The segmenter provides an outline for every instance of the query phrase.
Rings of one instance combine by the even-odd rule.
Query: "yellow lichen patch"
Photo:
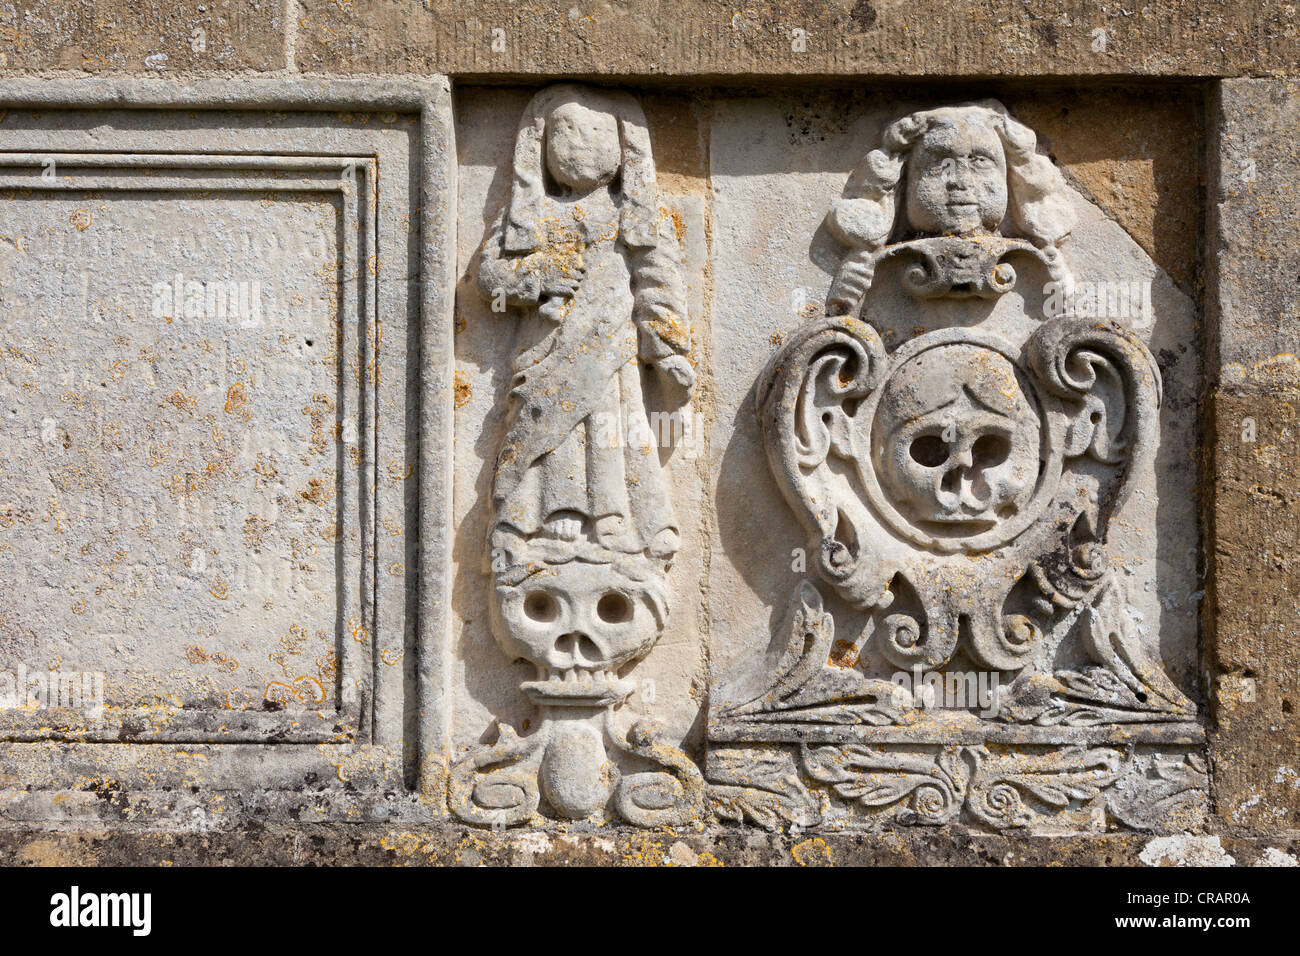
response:
[[[468,404],[472,397],[472,386],[467,376],[459,370],[455,372],[453,388],[454,400],[454,404],[456,408],[461,408]]]
[[[791,849],[792,856],[800,866],[827,866],[834,865],[834,857],[827,843],[821,837],[813,837],[796,844]]]

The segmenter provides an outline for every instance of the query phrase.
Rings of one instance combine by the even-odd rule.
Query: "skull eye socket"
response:
[[[915,439],[910,446],[909,451],[910,457],[919,464],[925,467],[937,467],[947,461],[950,453],[949,446],[939,435],[924,435]]]
[[[633,613],[631,601],[622,593],[611,591],[603,595],[598,601],[596,610],[599,618],[606,623],[624,623],[631,620]]]
[[[1009,457],[1011,450],[1011,442],[1007,437],[999,434],[986,434],[975,441],[971,450],[973,463],[975,467],[983,469],[991,468],[1001,464]]]
[[[539,622],[546,623],[555,621],[558,616],[558,605],[553,597],[545,591],[533,591],[526,596],[523,605],[524,613],[529,619]]]

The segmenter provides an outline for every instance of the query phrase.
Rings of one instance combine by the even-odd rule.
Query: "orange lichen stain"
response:
[[[191,412],[198,407],[198,398],[190,396],[179,390],[176,390],[169,394],[159,406],[170,405],[178,409]]]
[[[295,655],[301,653],[310,636],[306,627],[298,623],[290,624],[289,631],[279,638],[279,644],[288,654]]]
[[[331,494],[326,482],[318,478],[310,478],[308,482],[308,488],[299,492],[298,496],[304,500],[320,506],[328,504]]]
[[[356,643],[365,643],[368,638],[368,630],[362,623],[359,618],[349,618],[347,624],[348,632]]]
[[[235,710],[246,710],[252,707],[254,703],[253,696],[245,690],[241,689],[237,689],[227,692],[225,708]]]
[[[317,669],[318,676],[322,682],[331,684],[337,679],[337,658],[333,651],[326,655],[316,658],[315,662]]]
[[[293,688],[284,682],[271,681],[266,685],[263,696],[264,702],[281,707],[285,706],[296,697]]]
[[[468,404],[472,397],[472,388],[470,382],[463,372],[456,371],[454,377],[453,394],[454,392],[454,404],[456,408],[461,408]]]
[[[683,243],[686,233],[686,223],[678,211],[660,206],[660,214],[671,221],[676,238],[679,245]]]
[[[227,397],[224,409],[228,415],[245,409],[247,404],[247,387],[241,382],[237,381],[228,386]]]
[[[70,217],[70,221],[78,231],[84,231],[92,224],[93,216],[88,210],[79,208],[72,213]]]
[[[267,520],[255,514],[246,517],[243,528],[243,536],[247,545],[254,548],[259,548],[264,545],[265,536],[271,525]]]
[[[313,396],[311,404],[302,408],[302,413],[310,417],[311,425],[311,443],[313,454],[326,454],[329,450],[331,430],[326,428],[326,415],[334,412],[335,408],[333,400],[327,395],[323,393],[319,393]]]
[[[335,766],[338,779],[345,783],[368,771],[378,777],[390,777],[396,772],[400,772],[401,764],[400,757],[387,748],[363,745],[344,757],[322,744],[319,749],[326,754],[331,764]]]
[[[800,866],[827,866],[834,865],[834,859],[829,847],[821,837],[815,837],[803,841],[794,845],[791,850],[792,856]]]
[[[667,852],[663,842],[653,839],[647,834],[636,833],[629,837],[626,847],[622,854],[622,864],[633,866],[659,866],[663,865],[667,856]]]
[[[848,669],[855,667],[858,661],[858,651],[856,645],[852,642],[841,640],[836,640],[827,661],[831,666]]]

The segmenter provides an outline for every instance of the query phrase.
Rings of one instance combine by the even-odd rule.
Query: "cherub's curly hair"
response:
[[[849,178],[841,198],[836,201],[828,218],[829,229],[841,243],[854,249],[874,250],[886,244],[890,238],[907,230],[905,204],[898,203],[897,196],[911,150],[930,128],[959,114],[978,114],[998,134],[1005,152],[1008,183],[1008,218],[1015,235],[1042,247],[1054,247],[1073,228],[1075,217],[1062,175],[1048,157],[1037,152],[1036,136],[1031,129],[1012,118],[1002,104],[991,99],[962,105],[915,112],[891,124],[885,131],[881,147],[870,152]]]

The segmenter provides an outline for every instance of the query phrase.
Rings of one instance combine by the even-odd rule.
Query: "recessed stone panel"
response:
[[[0,712],[0,737],[11,742],[67,741],[94,767],[97,741],[157,745],[164,765],[172,744],[211,745],[211,781],[228,772],[222,744],[313,745],[303,766],[344,760],[360,746],[379,779],[416,781],[421,694],[417,677],[419,485],[437,486],[439,469],[420,467],[419,429],[438,429],[450,407],[450,382],[437,374],[438,337],[450,330],[436,273],[449,232],[439,218],[452,171],[445,167],[437,86],[351,83],[331,91],[289,83],[236,91],[218,84],[169,98],[128,82],[97,85],[112,110],[86,108],[84,87],[64,103],[52,87],[30,96],[42,105],[8,111],[0,138],[0,192],[6,207],[1,296],[6,317],[0,371],[6,450],[0,469],[0,575],[6,583],[0,631],[18,702]],[[159,781],[170,775],[133,747],[127,764]],[[430,349],[427,376],[415,362],[425,331]],[[437,596],[438,535],[429,534]],[[301,762],[285,753],[272,777]],[[437,634],[436,606],[423,624]],[[417,400],[423,378],[432,404]]]

